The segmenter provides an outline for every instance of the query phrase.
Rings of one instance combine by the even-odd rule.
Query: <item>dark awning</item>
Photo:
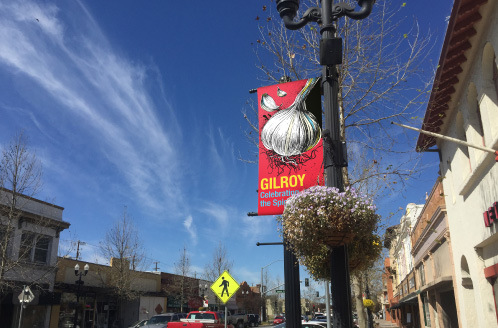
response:
[[[421,287],[420,290],[421,292],[425,291],[429,289],[441,288],[442,287],[444,288],[448,286],[452,285],[452,276],[442,276],[444,277],[440,277],[429,283]]]
[[[400,300],[399,303],[401,304],[414,303],[418,303],[418,298],[417,296],[422,292],[419,290],[416,291],[411,293],[405,297]]]

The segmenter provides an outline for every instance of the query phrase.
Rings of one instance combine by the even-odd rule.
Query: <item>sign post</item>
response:
[[[227,303],[227,302],[240,287],[237,281],[225,270],[216,280],[210,287],[216,296],[225,304]],[[225,328],[227,327],[227,321],[228,313],[226,305],[225,305]]]

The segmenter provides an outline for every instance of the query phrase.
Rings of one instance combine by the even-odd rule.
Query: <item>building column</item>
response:
[[[420,325],[421,327],[425,327],[425,323],[424,312],[422,300],[421,294],[420,293],[417,297],[418,302],[419,314]]]
[[[448,249],[452,268],[452,284],[454,293],[455,303],[458,320],[458,324],[459,328],[462,328],[462,322],[460,312],[460,305],[458,295],[458,286],[456,276],[456,269],[453,255],[451,239],[450,231],[448,229],[444,234],[444,236],[448,245]],[[446,226],[449,227],[449,220],[447,215],[445,215]]]
[[[439,317],[437,311],[437,307],[436,302],[435,295],[434,291],[428,291],[427,295],[428,297],[430,317],[431,323],[431,327],[438,328],[439,326],[439,323],[437,319]],[[444,327],[439,327],[441,328],[443,328]]]
[[[438,317],[439,327],[444,327],[444,313],[443,309],[441,305],[441,301],[440,292],[437,290],[435,290],[436,308],[437,306]]]

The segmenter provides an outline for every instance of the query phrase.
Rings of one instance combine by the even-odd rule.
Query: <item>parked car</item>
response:
[[[276,316],[273,321],[273,325],[277,325],[285,322],[285,317],[281,316]]]
[[[183,317],[181,313],[165,313],[163,314],[156,315],[152,317],[148,320],[148,322],[142,327],[145,328],[166,328],[169,321],[170,322],[178,322]]]
[[[131,325],[129,328],[139,328],[145,325],[146,323],[147,325],[148,319],[142,319],[144,320],[140,320]]]
[[[258,326],[260,321],[259,320],[259,315],[257,314],[248,314],[248,322],[250,327],[256,327]]]
[[[302,328],[325,328],[327,327],[326,323],[310,322],[304,322],[306,323],[302,323]],[[274,328],[284,328],[286,327],[286,323],[285,322],[274,326],[272,327]]]
[[[184,328],[188,326],[190,328],[225,328],[224,319],[220,312],[208,311],[193,311],[188,314],[187,319],[183,319],[179,322],[170,322],[168,325],[169,328]],[[232,325],[227,325],[226,328],[236,328]]]
[[[243,313],[239,313],[231,314],[229,313],[227,317],[227,323],[230,324],[234,325],[237,328],[244,328],[248,326],[249,325],[249,321],[248,315],[247,315]]]
[[[319,315],[315,316],[312,320],[312,321],[316,321],[325,322],[327,321],[327,317],[324,315]]]

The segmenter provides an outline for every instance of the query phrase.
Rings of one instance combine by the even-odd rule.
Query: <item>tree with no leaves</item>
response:
[[[230,271],[233,266],[233,261],[229,259],[227,255],[227,251],[224,245],[220,242],[217,247],[214,251],[211,263],[206,264],[204,272],[205,278],[206,280],[214,282],[225,270]]]
[[[433,44],[430,34],[423,36],[415,19],[411,28],[407,27],[406,3],[399,3],[389,0],[378,0],[370,16],[362,21],[344,17],[335,22],[338,36],[343,38],[343,49],[342,64],[337,67],[339,74],[338,102],[341,140],[348,142],[348,168],[344,168],[343,173],[346,186],[351,186],[374,199],[401,192],[406,188],[406,182],[420,170],[419,161],[420,156],[413,149],[400,145],[400,140],[409,140],[399,129],[393,129],[390,121],[419,121],[418,114],[426,103],[431,87],[434,68],[429,58]],[[263,80],[275,83],[288,79],[297,80],[321,75],[319,56],[320,35],[318,26],[310,24],[296,31],[287,30],[273,7],[263,5],[263,12],[257,18],[260,35],[253,45]],[[242,112],[248,124],[245,134],[250,142],[256,146],[254,153],[257,157],[259,150],[259,131],[257,121],[257,106],[249,106]],[[320,7],[320,0],[302,0],[300,8],[301,13],[311,7]],[[362,280],[363,275],[353,275],[354,287],[365,285],[355,280]],[[241,159],[247,162],[258,162],[252,156]],[[357,1],[346,0],[353,8]],[[361,325],[365,322],[359,311]],[[362,290],[355,290],[355,294],[361,294]],[[362,301],[356,300],[358,308]]]
[[[139,289],[136,283],[141,274],[146,265],[146,261],[145,252],[137,230],[125,207],[121,218],[115,222],[111,228],[106,233],[104,239],[99,246],[101,255],[110,261],[110,267],[98,273],[102,280],[102,283],[110,289],[111,293],[117,297],[118,305],[118,316],[122,315],[120,312],[122,303],[126,301],[136,299],[140,294]]]
[[[59,232],[69,227],[69,223],[62,221],[62,208],[35,198],[42,185],[42,167],[34,152],[28,145],[28,139],[21,131],[11,139],[10,143],[1,148],[0,161],[0,301],[12,299],[12,293],[17,296],[24,285],[41,292],[52,291],[54,286],[57,263],[57,258],[52,251],[57,249],[59,240]],[[0,313],[0,325],[4,324],[11,313]]]
[[[173,279],[173,283],[170,287],[170,290],[167,292],[172,292],[177,295],[180,302],[180,312],[184,312],[183,304],[191,297],[193,297],[198,288],[197,284],[197,280],[191,277],[191,260],[185,245],[180,253],[180,256],[177,262],[174,263],[174,267],[175,275]]]
[[[26,254],[18,254],[17,259],[12,252],[12,246],[13,240],[17,237],[14,233],[20,233],[16,227],[23,213],[23,209],[26,204],[27,197],[34,197],[39,191],[41,187],[42,168],[34,152],[30,152],[27,139],[21,132],[13,138],[8,146],[4,148],[1,155],[0,168],[0,216],[1,220],[0,231],[0,294],[2,295],[10,290],[13,286],[14,282],[6,278],[10,272],[20,268],[22,264],[18,261]],[[28,248],[20,246],[21,250],[28,250]]]
[[[213,282],[225,271],[230,271],[233,266],[233,261],[229,259],[227,255],[227,251],[224,245],[220,241],[217,248],[214,251],[211,263],[206,264],[204,271],[205,280]],[[216,303],[219,307],[219,300],[220,299],[216,298]]]

